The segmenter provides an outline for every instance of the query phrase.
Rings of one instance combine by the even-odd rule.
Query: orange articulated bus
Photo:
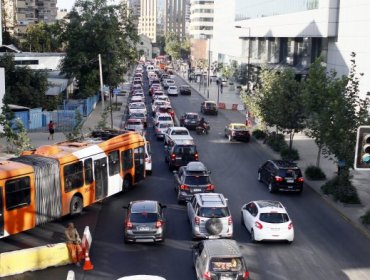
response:
[[[145,178],[145,139],[136,132],[111,132],[101,132],[81,141],[68,141],[50,145],[42,146],[34,150],[23,152],[21,156],[0,162],[0,238],[18,233],[48,222],[68,214],[79,214],[83,208],[105,198],[120,192],[129,190],[134,185]]]

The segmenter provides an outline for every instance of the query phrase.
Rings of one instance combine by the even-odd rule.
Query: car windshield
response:
[[[176,130],[178,131],[174,130],[172,133],[172,135],[189,135],[188,131],[184,130]]]
[[[186,115],[186,118],[189,119],[194,120],[198,119],[198,116],[194,114],[190,114]]]
[[[158,121],[172,121],[172,117],[170,116],[160,116],[159,118],[158,116]]]
[[[144,109],[145,109],[145,105],[144,103],[136,102],[134,103],[130,103],[129,108]]]
[[[247,127],[243,125],[234,125],[233,129],[234,128],[236,130],[247,130]]]
[[[241,259],[239,258],[212,258],[210,262],[210,271],[217,272],[227,272],[240,271],[243,267],[243,263]]]
[[[209,176],[191,175],[193,176],[186,176],[184,184],[194,185],[206,185],[210,183]]]
[[[216,104],[212,103],[206,103],[206,107],[209,108],[215,108],[216,106]]]
[[[159,126],[159,128],[164,128],[173,127],[173,124],[171,123],[160,123]]]
[[[145,118],[145,115],[142,113],[132,113],[130,116],[130,117],[135,118],[141,118],[139,119],[144,118]]]
[[[158,218],[158,214],[156,213],[151,213],[143,212],[141,213],[131,213],[130,217],[130,221],[136,223],[151,223],[156,222]]]
[[[289,218],[287,214],[285,213],[261,213],[259,218],[262,222],[275,224],[280,223],[285,223],[289,221]]]
[[[209,218],[221,218],[231,216],[227,207],[201,207],[200,209],[199,207],[199,211],[198,215],[202,217]]]
[[[174,90],[176,90],[178,88],[174,86],[170,86],[169,89]]]

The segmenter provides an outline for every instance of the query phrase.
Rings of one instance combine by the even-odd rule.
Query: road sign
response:
[[[370,170],[370,126],[361,126],[358,128],[357,135],[356,145],[355,158],[355,169],[358,170]]]
[[[118,94],[122,91],[120,89],[113,89],[113,94]]]

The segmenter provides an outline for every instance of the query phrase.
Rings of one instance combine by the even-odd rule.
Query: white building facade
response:
[[[201,39],[205,37],[212,38],[213,34],[214,14],[214,0],[201,0],[203,1],[195,0],[190,0],[190,15],[189,34],[191,38],[196,39]],[[222,1],[227,3],[231,1]]]
[[[165,7],[165,25],[164,30],[165,34],[174,33],[178,35],[181,40],[185,38],[186,34],[186,20],[185,22],[186,14],[186,5],[187,1],[185,0],[166,0]]]
[[[139,35],[143,34],[150,38],[153,43],[156,43],[157,35],[157,0],[141,0],[140,3],[140,14],[138,26],[138,31]]]
[[[271,66],[284,65],[293,68],[298,75],[306,75],[310,65],[320,54],[325,58],[328,70],[335,70],[339,74],[347,75],[350,67],[350,53],[355,52],[357,56],[356,61],[358,73],[364,73],[360,80],[360,87],[361,95],[365,96],[370,90],[370,51],[367,47],[370,42],[370,33],[367,29],[370,23],[370,1],[362,0],[271,0],[264,1],[253,0],[233,0],[235,16],[234,27],[239,25],[238,36],[242,42],[241,51],[242,63],[249,62],[251,67],[266,64]],[[219,53],[226,52],[231,44],[225,44],[224,50],[220,49]],[[214,37],[220,36],[219,29],[215,28]],[[217,7],[217,2],[224,2],[221,0],[215,0]]]

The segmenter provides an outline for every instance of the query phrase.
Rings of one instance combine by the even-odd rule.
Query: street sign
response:
[[[113,89],[113,94],[117,94],[116,95],[120,93],[122,91],[119,89]]]
[[[355,169],[358,170],[370,170],[370,126],[360,126],[357,131],[356,149],[355,154]]]

